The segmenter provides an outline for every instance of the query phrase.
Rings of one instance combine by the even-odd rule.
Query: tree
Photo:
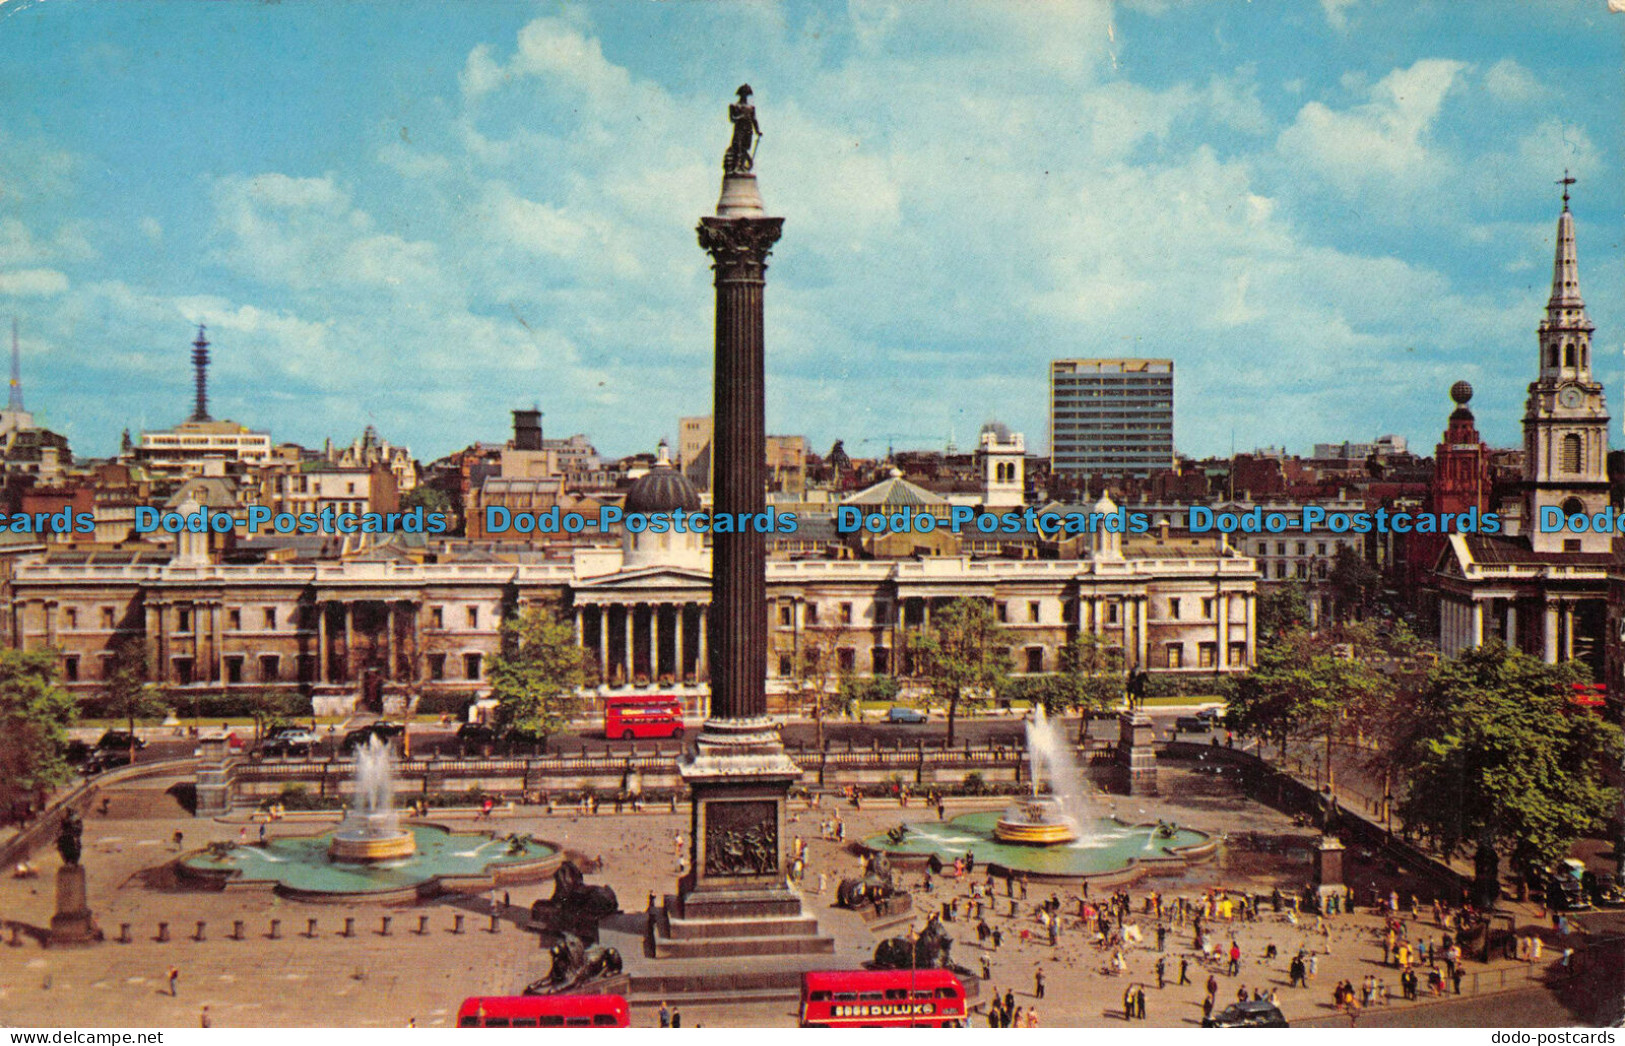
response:
[[[1479,903],[1492,906],[1498,893],[1499,851],[1509,851],[1516,868],[1524,874],[1565,857],[1576,838],[1602,827],[1619,810],[1620,792],[1604,783],[1604,767],[1618,766],[1622,751],[1621,729],[1570,701],[1572,684],[1589,680],[1587,669],[1577,661],[1551,666],[1493,641],[1436,666],[1403,721],[1409,726],[1394,755],[1406,774],[1406,792],[1400,808],[1407,825],[1421,830],[1448,853],[1466,845],[1476,849]]]
[[[1284,584],[1261,590],[1258,597],[1257,620],[1258,637],[1262,640],[1282,634],[1296,628],[1308,628],[1310,624],[1310,608],[1307,594],[1303,585],[1295,580]]]
[[[1324,780],[1330,785],[1333,775],[1331,755],[1334,738],[1348,723],[1362,723],[1370,711],[1380,706],[1392,688],[1371,660],[1384,652],[1374,628],[1350,625],[1315,634],[1297,628],[1260,647],[1255,667],[1236,682],[1227,706],[1227,719],[1241,731],[1280,742],[1283,759],[1291,738],[1323,738],[1325,745]]]
[[[250,695],[249,711],[255,725],[255,738],[260,738],[268,726],[311,711],[311,704],[299,694],[285,690],[254,691]]]
[[[1123,697],[1125,681],[1123,652],[1120,646],[1108,644],[1102,636],[1092,633],[1081,633],[1064,645],[1059,652],[1060,672],[1058,677],[1069,708],[1079,708],[1095,711],[1105,711],[1120,703]]]
[[[448,531],[459,529],[459,512],[452,496],[443,490],[425,483],[420,483],[400,498],[400,506],[403,511],[409,511],[415,508],[422,508],[426,514],[439,513],[445,517]]]
[[[76,717],[74,697],[56,684],[56,652],[44,649],[25,653],[7,649],[0,652],[0,795],[8,810],[15,810],[21,803],[30,802],[71,779],[73,770],[63,754],[68,741],[67,731]]]
[[[145,641],[141,637],[126,636],[114,642],[102,688],[102,692],[108,712],[112,717],[125,720],[131,740],[130,754],[133,763],[135,752],[134,736],[136,720],[163,717],[168,710],[156,687],[148,682],[149,671]]]
[[[585,677],[583,652],[576,644],[573,627],[558,619],[550,608],[533,607],[504,619],[500,632],[501,651],[488,659],[492,698],[497,702],[494,719],[500,729],[536,734],[544,740],[569,720],[580,708],[580,689]]]
[[[1363,617],[1372,606],[1381,590],[1382,578],[1380,572],[1374,567],[1352,546],[1340,545],[1337,550],[1334,564],[1328,579],[1336,598],[1336,616],[1340,621]]]
[[[948,702],[947,745],[954,744],[956,719],[960,700],[977,700],[997,687],[1006,674],[1008,633],[998,626],[992,609],[986,601],[963,598],[954,600],[931,613],[929,627],[909,635],[909,648],[914,653],[916,674],[927,680],[934,698]]]

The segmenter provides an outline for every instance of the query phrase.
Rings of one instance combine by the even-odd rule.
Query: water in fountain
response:
[[[393,774],[388,746],[379,738],[373,735],[365,745],[356,749],[355,790],[353,800],[334,836],[330,852],[336,858],[370,860],[404,856],[414,850],[413,835],[399,826],[397,813],[393,806]]]
[[[1039,794],[1042,780],[1047,779],[1061,815],[1081,836],[1088,834],[1087,826],[1092,824],[1098,812],[1089,798],[1086,782],[1074,756],[1072,747],[1062,730],[1048,720],[1042,704],[1034,704],[1031,716],[1026,725],[1028,751],[1034,795]]]

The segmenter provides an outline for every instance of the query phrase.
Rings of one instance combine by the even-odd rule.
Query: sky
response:
[[[748,81],[764,133],[756,168],[769,212],[786,218],[766,287],[767,429],[872,457],[887,448],[965,446],[995,417],[1046,449],[1048,361],[1061,357],[1142,356],[1176,360],[1176,448],[1193,456],[1400,434],[1430,454],[1450,412],[1449,385],[1470,380],[1480,429],[1492,444],[1515,445],[1549,283],[1561,176],[1571,173],[1583,293],[1595,326],[1595,376],[1625,418],[1625,157],[1625,18],[1602,0],[1134,0],[1063,3],[459,2],[0,0],[0,318],[20,325],[26,405],[85,457],[116,453],[120,431],[167,428],[190,413],[193,325],[208,324],[212,413],[308,446],[353,440],[368,423],[425,462],[474,442],[507,439],[512,408],[539,406],[549,438],[583,432],[612,457],[676,441],[679,416],[709,413],[713,343],[711,271],[692,230],[716,205],[733,89]]]

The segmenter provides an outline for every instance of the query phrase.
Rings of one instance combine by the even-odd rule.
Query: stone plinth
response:
[[[1120,736],[1117,748],[1115,777],[1119,791],[1132,796],[1154,796],[1158,794],[1157,770],[1155,751],[1155,726],[1150,717],[1142,712],[1124,712],[1119,715]]]
[[[1343,862],[1345,851],[1343,844],[1336,837],[1322,836],[1314,854],[1314,880],[1317,897],[1324,912],[1327,898],[1334,895],[1340,897],[1346,892],[1343,876]]]
[[[834,938],[820,935],[815,917],[805,912],[800,895],[787,885],[784,809],[789,785],[800,776],[800,768],[784,754],[776,726],[769,718],[712,720],[708,722],[680,770],[692,793],[690,869],[659,911],[651,913],[647,941],[650,954],[659,958],[682,958],[833,953]]]
[[[49,942],[51,946],[91,944],[101,941],[103,937],[87,904],[87,889],[85,868],[81,865],[64,865],[58,870],[56,879],[57,895],[56,913],[51,920]]]

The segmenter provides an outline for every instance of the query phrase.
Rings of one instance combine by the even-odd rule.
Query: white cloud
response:
[[[156,218],[149,215],[142,218],[139,223],[139,228],[142,234],[149,240],[155,243],[161,241],[163,234],[163,227],[161,222]]]
[[[1550,91],[1535,78],[1533,74],[1514,59],[1507,57],[1498,61],[1485,72],[1483,79],[1484,89],[1493,97],[1503,102],[1518,103],[1537,101],[1550,95]]]
[[[60,294],[68,290],[69,282],[65,273],[51,269],[30,269],[26,270],[0,271],[0,295],[19,297],[47,297]]]
[[[1359,0],[1321,0],[1321,6],[1329,24],[1340,33],[1348,29],[1349,22],[1347,10],[1356,4]]]
[[[1392,191],[1402,180],[1414,182],[1425,177],[1439,178],[1448,160],[1430,148],[1430,131],[1447,95],[1465,66],[1462,62],[1440,59],[1422,59],[1407,69],[1395,69],[1369,89],[1368,100],[1340,112],[1316,100],[1301,108],[1293,125],[1284,130],[1278,138],[1278,149],[1287,160],[1312,171],[1345,195],[1361,195],[1377,187]]]

